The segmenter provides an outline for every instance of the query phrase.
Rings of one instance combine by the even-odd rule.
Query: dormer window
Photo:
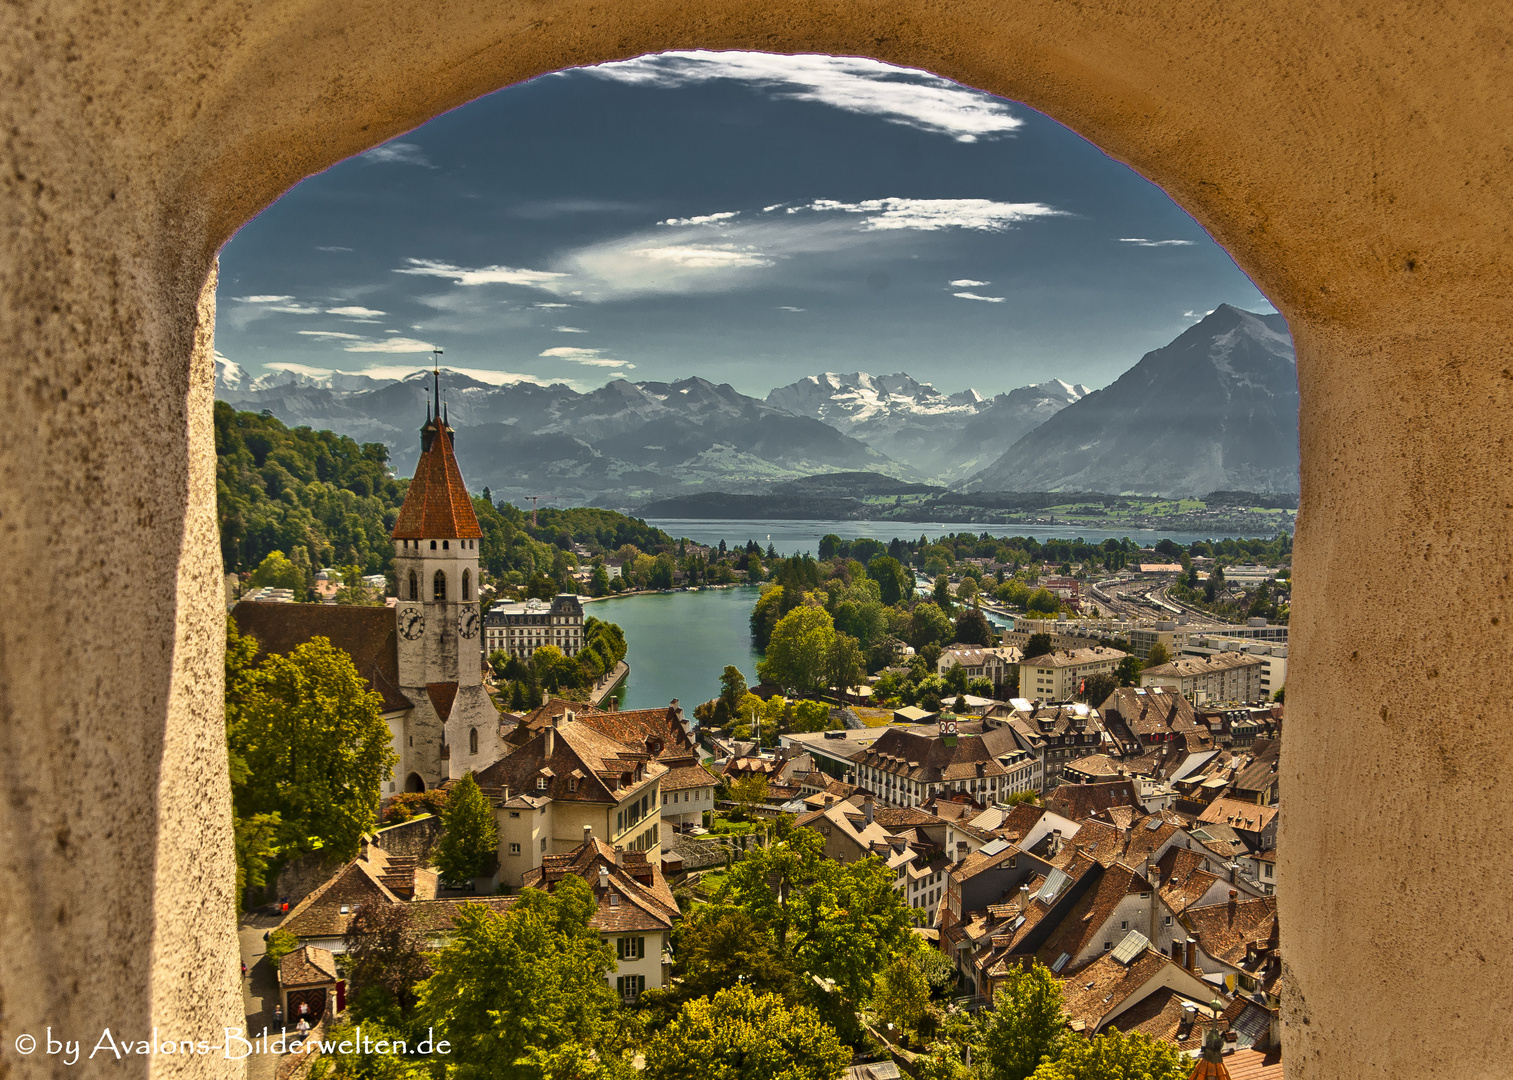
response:
[[[545,777],[537,777],[536,782],[536,790],[539,792],[544,792],[547,788],[547,781]]]

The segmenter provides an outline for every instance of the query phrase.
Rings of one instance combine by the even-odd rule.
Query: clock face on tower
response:
[[[461,638],[471,640],[479,634],[479,613],[476,607],[466,607],[458,614],[458,631]]]
[[[397,617],[398,621],[398,631],[407,640],[414,641],[420,639],[424,633],[425,621],[422,609],[415,607],[404,607],[399,609]]]

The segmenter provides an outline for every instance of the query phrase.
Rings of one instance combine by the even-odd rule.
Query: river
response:
[[[743,546],[748,540],[755,540],[765,549],[770,543],[783,555],[806,551],[816,553],[822,536],[832,533],[845,539],[870,537],[886,543],[893,538],[916,539],[921,535],[936,537],[954,533],[988,534],[995,537],[1032,536],[1041,541],[1080,538],[1091,543],[1126,538],[1147,547],[1166,537],[1181,545],[1213,539],[1212,534],[1141,529],[1107,530],[1071,525],[988,525],[959,522],[918,522],[839,520],[822,521],[774,519],[746,520],[646,518],[647,523],[676,537],[682,537],[714,547],[723,539],[729,547]]]
[[[732,664],[739,668],[749,683],[755,684],[757,655],[752,647],[748,618],[760,592],[754,585],[718,589],[637,595],[593,601],[585,606],[585,614],[620,626],[625,634],[630,675],[615,696],[624,709],[656,708],[677,698],[691,720],[694,706],[720,694],[719,680],[725,666]]]

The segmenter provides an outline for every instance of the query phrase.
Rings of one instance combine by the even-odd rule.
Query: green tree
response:
[[[865,660],[857,640],[849,634],[835,633],[826,659],[825,683],[843,693],[860,684],[865,673]]]
[[[268,587],[293,590],[295,601],[303,601],[306,597],[306,585],[304,573],[280,551],[275,550],[266,555],[253,573],[250,584],[255,588]]]
[[[677,989],[679,1000],[707,997],[742,983],[758,993],[776,993],[788,997],[794,989],[795,972],[786,958],[780,953],[770,932],[745,911],[700,904],[675,930],[673,975],[681,980]]]
[[[650,572],[648,583],[653,589],[671,589],[675,582],[675,566],[671,553],[663,552],[656,557]]]
[[[914,586],[913,575],[897,559],[887,555],[881,555],[873,558],[867,565],[867,576],[879,584],[881,603],[891,607],[912,595]]]
[[[952,1039],[946,1038],[933,1043],[916,1060],[916,1080],[977,1080],[978,1071],[964,1062],[961,1048]]]
[[[1042,588],[1030,594],[1026,603],[1027,610],[1044,614],[1054,614],[1060,610],[1061,602],[1057,596],[1048,589]]]
[[[1091,1040],[1071,1038],[1065,1040],[1057,1057],[1038,1066],[1032,1074],[1032,1080],[1186,1080],[1193,1064],[1172,1043],[1156,1042],[1139,1031],[1127,1036],[1112,1028]]]
[[[366,1012],[376,1015],[389,1002],[408,1012],[415,1005],[417,985],[431,974],[426,935],[403,905],[366,903],[360,905],[348,924],[344,939],[344,959],[351,997],[367,1002]]]
[[[1167,646],[1159,641],[1152,645],[1144,663],[1146,669],[1157,667],[1171,662],[1172,658],[1170,651]]]
[[[441,816],[443,833],[435,852],[435,865],[442,879],[455,882],[464,881],[488,873],[497,856],[498,838],[496,821],[477,784],[473,774],[470,770],[449,792],[446,805]]]
[[[1005,982],[994,994],[993,1007],[980,1014],[982,1049],[980,1064],[985,1080],[1027,1080],[1043,1060],[1057,1058],[1068,1037],[1065,1027],[1063,993],[1059,982],[1048,968],[1037,963],[1028,971],[1013,965],[1009,968]]]
[[[1134,686],[1139,684],[1139,679],[1143,664],[1139,657],[1132,655],[1125,655],[1117,664],[1114,673],[1121,686]]]
[[[270,933],[265,946],[265,957],[268,963],[276,967],[282,958],[300,947],[299,939],[290,931],[279,928],[274,930]]]
[[[735,716],[743,700],[747,694],[747,683],[741,671],[733,665],[726,665],[720,678],[721,690],[719,700],[725,704],[727,716]]]
[[[853,1055],[812,1008],[802,1005],[790,1007],[777,994],[755,994],[750,988],[740,986],[685,1003],[675,1020],[652,1040],[646,1050],[645,1071],[646,1080],[837,1080]]]
[[[385,606],[381,590],[376,590],[364,583],[362,569],[355,565],[349,565],[342,569],[342,587],[338,589],[334,599],[336,604],[358,606]]]
[[[944,572],[935,577],[932,596],[937,607],[944,613],[950,614],[953,604],[953,595],[950,588],[949,578]]]
[[[228,615],[226,623],[225,682],[224,707],[228,754],[228,768],[233,794],[233,820],[238,914],[242,910],[249,893],[257,894],[264,888],[270,861],[277,855],[281,816],[278,811],[243,813],[235,810],[250,779],[250,770],[235,733],[240,730],[242,710],[253,682],[258,644],[255,638],[240,634],[235,621]]]
[[[320,846],[341,861],[355,857],[362,835],[373,827],[382,785],[399,759],[389,747],[391,734],[381,715],[382,699],[368,688],[346,652],[333,647],[327,638],[315,637],[285,655],[268,655],[244,684],[230,737],[233,753],[246,764],[247,778],[237,794],[236,812],[243,816],[278,813],[283,842],[307,851]]]
[[[993,628],[981,611],[975,607],[964,609],[958,616],[955,627],[954,641],[966,644],[990,647],[995,644],[996,638]]]
[[[610,591],[610,580],[606,566],[602,560],[595,560],[590,578],[590,594],[596,597],[605,596]]]
[[[1096,707],[1101,705],[1105,700],[1117,690],[1119,684],[1117,678],[1113,675],[1099,672],[1088,676],[1083,680],[1081,690],[1077,696],[1078,700]]]
[[[549,894],[527,888],[505,914],[496,914],[479,905],[464,905],[454,920],[455,933],[447,946],[432,957],[434,974],[420,986],[418,1016],[453,1044],[444,1075],[462,1080],[552,1080],[623,1075],[617,1041],[617,1001],[607,979],[616,966],[613,951],[588,923],[598,908],[592,889],[576,875],[568,875]]]
[[[914,950],[913,915],[893,885],[894,875],[880,859],[871,857],[847,864],[825,858],[823,838],[817,831],[796,828],[786,840],[754,851],[730,870],[720,898],[749,913],[772,933],[782,954],[799,970],[834,980],[838,990],[852,1002],[864,1002],[870,995],[875,973],[885,969],[896,955]]]
[[[1027,661],[1033,658],[1042,656],[1052,653],[1054,649],[1052,636],[1045,633],[1035,633],[1030,636],[1025,646],[1023,654]]]
[[[756,808],[765,804],[769,785],[767,777],[759,772],[734,780],[729,785],[730,797],[742,817],[748,820],[754,818]]]
[[[917,604],[910,613],[909,642],[919,651],[931,645],[938,645],[948,642],[955,629],[954,625],[944,611],[935,602],[925,601]]]
[[[754,648],[759,652],[764,652],[771,638],[772,633],[782,613],[782,607],[785,594],[782,586],[776,585],[763,588],[750,617],[750,624]]]
[[[796,689],[801,694],[814,695],[825,684],[827,663],[835,640],[832,616],[823,609],[805,604],[794,609],[780,619],[774,628],[763,659],[758,666],[758,674],[763,681],[777,686]]]
[[[929,985],[914,956],[905,954],[899,956],[877,977],[873,997],[873,1006],[879,1020],[903,1033],[912,1041],[933,1032],[932,1014]]]

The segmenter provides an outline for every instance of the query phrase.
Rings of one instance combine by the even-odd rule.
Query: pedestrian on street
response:
[[[273,1017],[274,1025],[283,1031],[283,1013],[281,1005],[275,1005],[273,1012]]]

